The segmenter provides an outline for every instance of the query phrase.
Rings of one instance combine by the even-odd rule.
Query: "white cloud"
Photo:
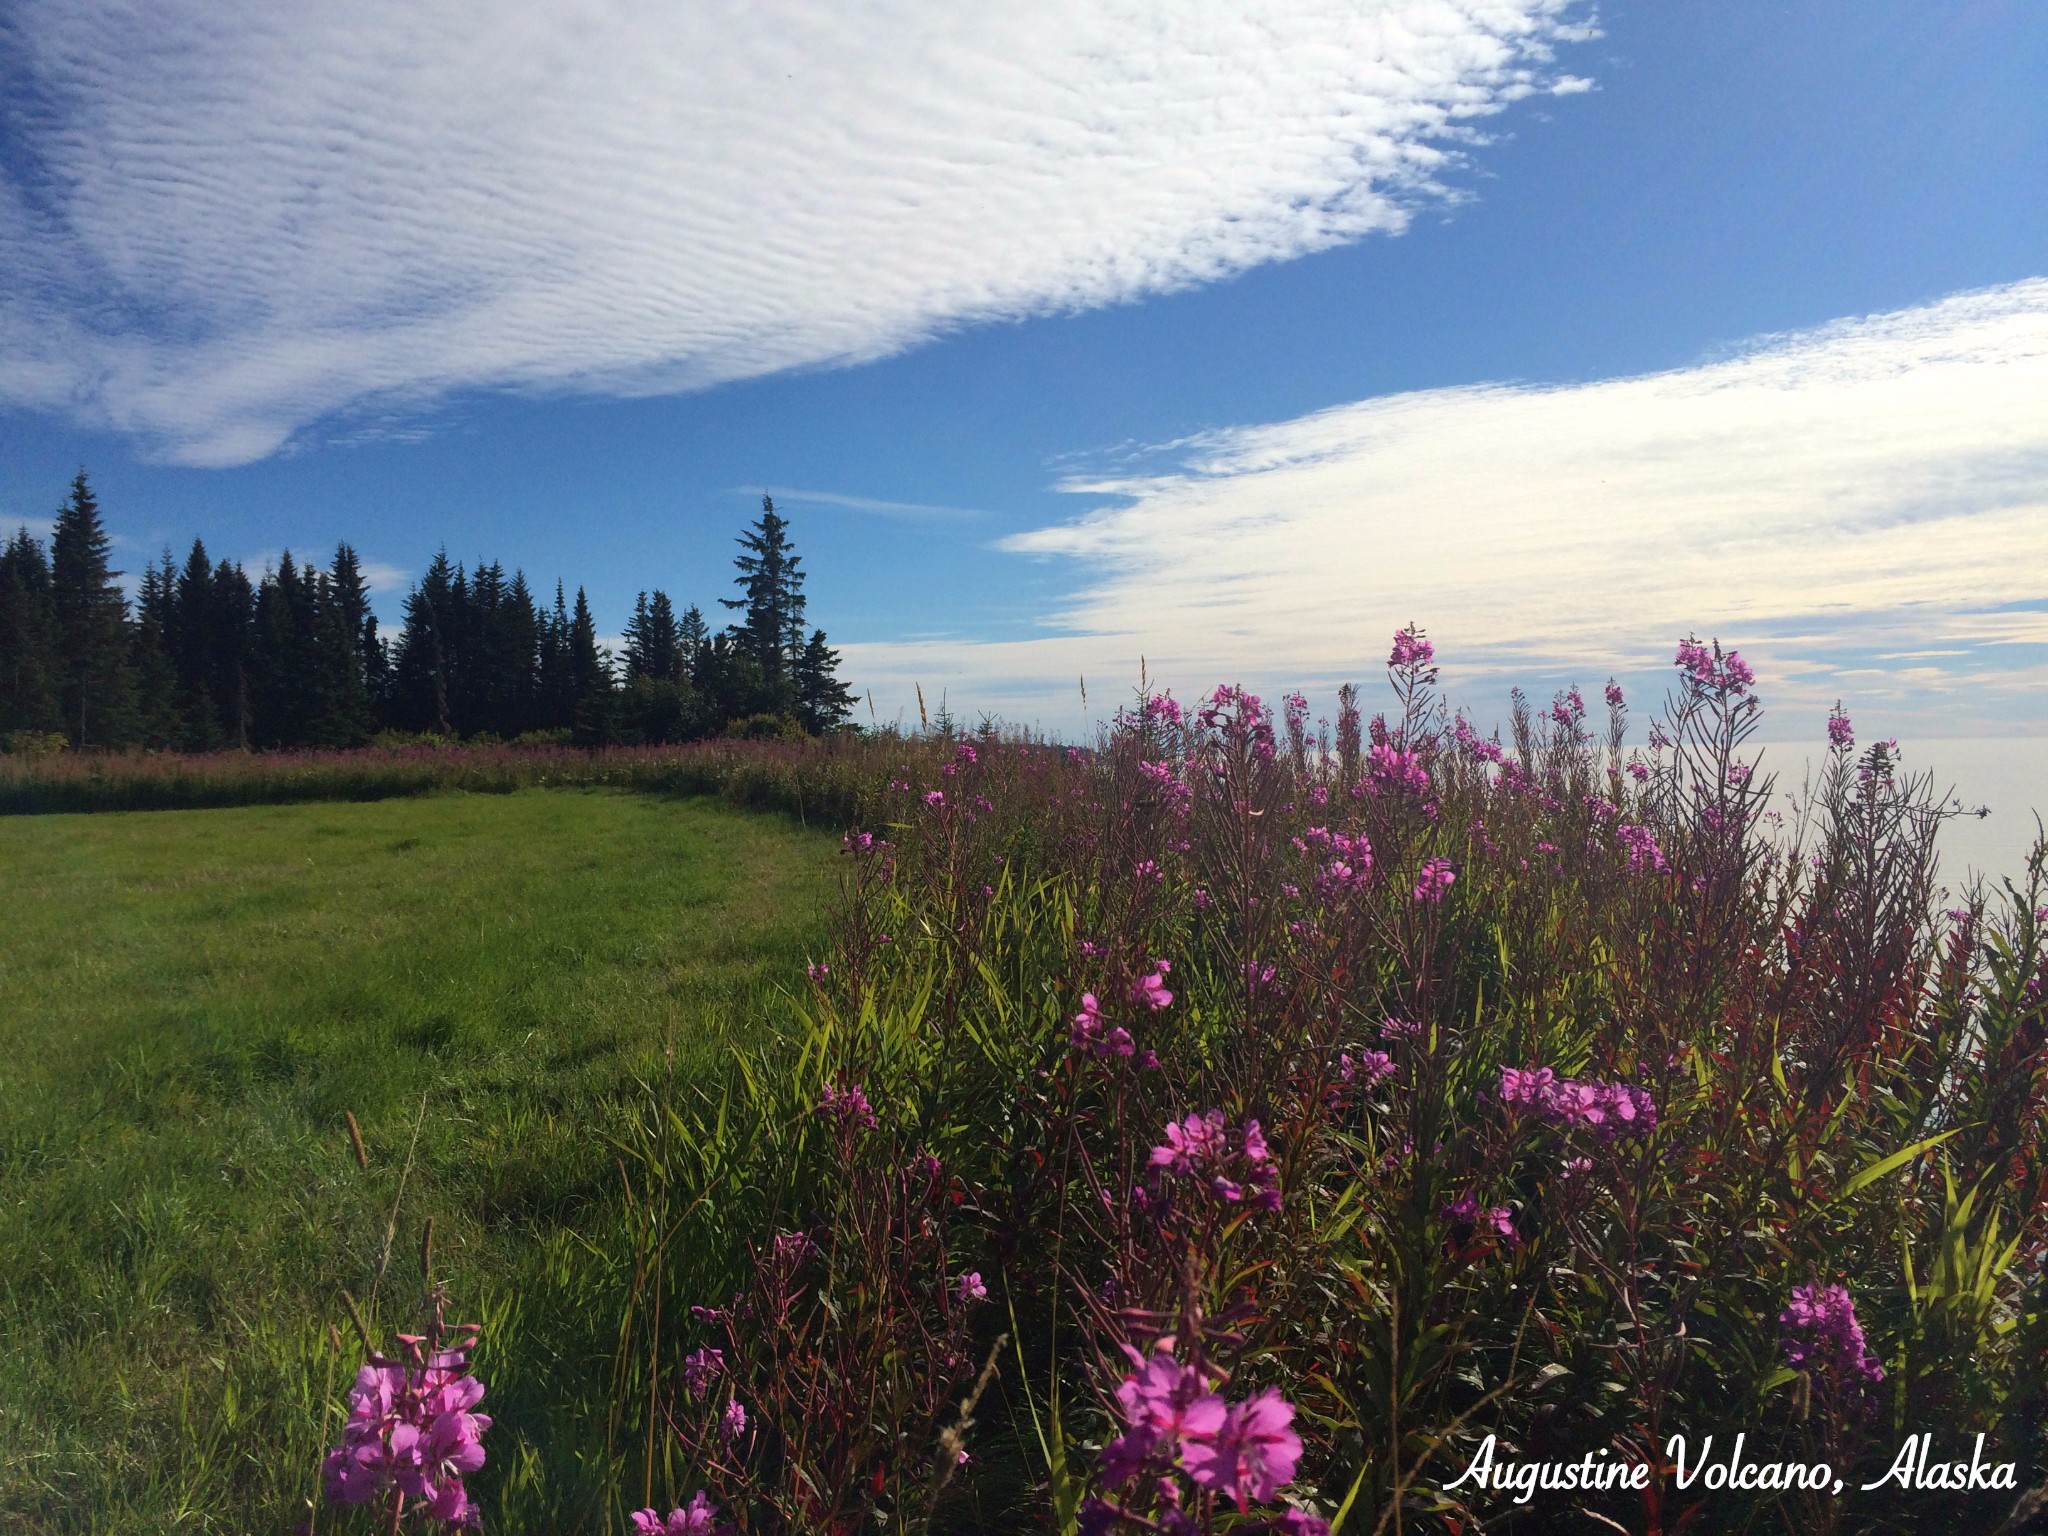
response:
[[[1135,682],[1142,661],[1183,693],[1220,680],[1311,686],[1376,675],[1392,630],[1413,618],[1431,630],[1456,682],[1498,693],[1508,682],[1559,674],[1583,681],[1662,668],[1678,635],[1693,629],[1740,644],[1784,704],[1858,698],[1927,721],[2005,729],[2048,724],[2048,279],[1763,341],[1742,353],[1675,372],[1562,388],[1485,385],[1390,396],[1181,444],[1171,472],[1067,482],[1074,492],[1117,499],[1075,521],[1011,537],[1011,552],[1078,562],[1086,584],[1039,638],[994,644],[908,643],[845,646],[852,673],[893,700],[915,679],[1020,718],[1075,722],[1083,673],[1098,710]]]
[[[1433,196],[1475,120],[1535,91],[1580,88],[1550,64],[1556,43],[1589,35],[1578,0],[1167,0],[952,6],[913,1],[668,4],[622,0],[320,0],[284,7],[239,0],[164,9],[122,0],[21,0],[1,24],[20,150],[0,192],[0,401],[68,411],[141,437],[187,463],[232,463],[268,454],[313,419],[352,406],[387,415],[464,386],[666,392],[787,368],[866,360],[971,321],[1085,307],[1184,286],[1404,224],[1417,200]]]
[[[405,569],[377,561],[362,561],[358,567],[366,589],[371,594],[406,592],[411,584],[410,573]]]
[[[986,517],[986,513],[975,509],[888,500],[833,492],[780,489],[772,493],[786,504],[832,507],[868,513],[887,518],[913,520],[970,520]]]

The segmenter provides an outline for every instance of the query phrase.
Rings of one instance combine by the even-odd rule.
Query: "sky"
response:
[[[1535,694],[1616,675],[1645,706],[1660,695],[1678,635],[1717,635],[1753,661],[1775,740],[1812,741],[1837,697],[1869,733],[1945,742],[2048,737],[2048,12],[2035,3],[1578,4],[1562,0],[1169,0],[992,8],[788,0],[690,6],[520,0],[173,6],[19,0],[0,14],[0,521],[38,524],[85,465],[128,562],[192,540],[254,565],[351,541],[376,575],[387,620],[437,547],[584,588],[612,631],[643,587],[707,605],[729,591],[731,540],[768,491],[792,521],[812,606],[879,720],[914,717],[916,687],[955,708],[1073,733],[1148,676],[1188,696],[1224,679],[1312,694],[1377,677],[1391,630],[1413,620],[1433,634],[1454,697],[1494,719],[1515,683]]]

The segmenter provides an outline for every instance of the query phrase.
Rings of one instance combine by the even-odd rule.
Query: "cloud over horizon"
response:
[[[1222,680],[1310,688],[1376,677],[1392,630],[1412,618],[1431,630],[1454,684],[1497,692],[1546,676],[1655,675],[1679,633],[1719,634],[1756,661],[1778,704],[1811,710],[1838,696],[1971,729],[2048,728],[2048,278],[1758,341],[1734,355],[1665,373],[1563,387],[1485,384],[1388,396],[1178,444],[1166,472],[1068,479],[1065,490],[1111,500],[1078,519],[1006,539],[1012,554],[1076,561],[1083,584],[1038,638],[998,642],[902,642],[846,646],[850,664],[893,708],[912,683],[1019,720],[1076,721],[1080,674],[1114,704],[1145,666],[1184,695]]]
[[[948,9],[891,0],[853,11],[814,0],[676,8],[611,0],[314,3],[280,9],[241,0],[147,12],[123,0],[23,0],[1,24],[0,399],[122,431],[181,463],[230,464],[260,458],[337,412],[415,409],[462,388],[668,393],[786,369],[870,360],[967,323],[1084,308],[1181,288],[1404,225],[1417,203],[1438,196],[1476,121],[1533,92],[1583,88],[1554,62],[1558,44],[1589,35],[1579,0],[1285,0],[1249,13],[1217,0]]]

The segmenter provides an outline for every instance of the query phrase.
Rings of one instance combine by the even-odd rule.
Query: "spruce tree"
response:
[[[618,740],[620,730],[616,705],[615,682],[610,655],[597,643],[595,626],[585,591],[579,587],[569,628],[569,674],[575,701],[571,725],[574,739],[581,746],[606,746]]]
[[[658,588],[650,597],[645,591],[638,595],[634,612],[623,633],[625,674],[628,684],[643,679],[674,682],[684,678],[682,640],[671,600]]]
[[[311,595],[311,629],[308,648],[312,696],[303,717],[305,745],[329,748],[353,748],[366,743],[376,725],[363,665],[361,618],[344,599],[333,574],[308,572],[304,582]]]
[[[854,695],[837,677],[838,653],[827,646],[825,632],[820,628],[813,632],[797,659],[795,671],[799,719],[805,730],[813,734],[823,734],[838,728],[852,711]]]
[[[734,562],[739,573],[734,580],[744,593],[741,598],[721,600],[723,607],[740,612],[743,618],[730,629],[738,655],[756,670],[775,708],[787,708],[795,704],[792,676],[796,659],[802,650],[805,603],[801,562],[788,538],[788,523],[775,512],[771,496],[763,495],[761,516],[737,539],[743,551]]]
[[[541,616],[538,637],[536,721],[539,728],[549,730],[566,729],[573,725],[575,697],[570,669],[570,637],[571,621],[567,610],[563,585],[558,579],[552,609]]]
[[[458,572],[450,564],[443,548],[405,600],[402,626],[392,662],[391,707],[393,722],[403,729],[452,735],[455,729],[450,713],[453,626]]]
[[[179,746],[185,734],[171,635],[176,623],[175,605],[176,571],[169,549],[164,549],[161,566],[153,563],[146,566],[130,631],[130,661],[135,683],[136,707],[131,731],[134,742],[157,751]]]
[[[56,683],[56,621],[51,570],[42,545],[23,527],[0,551],[0,738],[19,732],[52,733],[62,728]]]
[[[339,604],[341,619],[350,636],[364,692],[374,710],[381,705],[387,687],[388,658],[385,646],[378,633],[378,622],[372,608],[356,551],[345,540],[336,547],[331,573],[335,601]]]
[[[232,741],[222,706],[221,637],[214,569],[202,542],[196,538],[175,580],[166,628],[166,642],[177,677],[181,730],[179,745],[190,751],[216,750]],[[231,699],[235,691],[231,682],[226,689]]]
[[[242,566],[223,560],[214,567],[206,613],[206,673],[209,689],[220,714],[225,734],[235,747],[246,751],[254,745],[252,698],[256,593]]]
[[[75,747],[121,745],[129,739],[134,713],[134,687],[126,628],[126,603],[108,563],[111,546],[85,472],[81,469],[57,515],[52,542],[52,571],[58,691],[64,727]]]

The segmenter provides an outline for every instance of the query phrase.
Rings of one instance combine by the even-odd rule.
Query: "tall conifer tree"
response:
[[[721,600],[723,606],[743,615],[731,629],[737,654],[755,667],[771,696],[794,695],[789,686],[797,654],[802,650],[805,604],[801,563],[788,538],[788,523],[776,513],[771,496],[763,495],[761,516],[737,538],[744,552],[735,558],[742,598]]]
[[[56,621],[51,570],[43,547],[24,527],[0,551],[0,737],[22,730],[48,734],[63,728],[56,685]]]
[[[80,469],[57,515],[51,547],[58,691],[64,726],[74,746],[103,746],[125,744],[133,727],[134,689],[126,630],[126,602],[108,565],[111,546],[85,472]]]

